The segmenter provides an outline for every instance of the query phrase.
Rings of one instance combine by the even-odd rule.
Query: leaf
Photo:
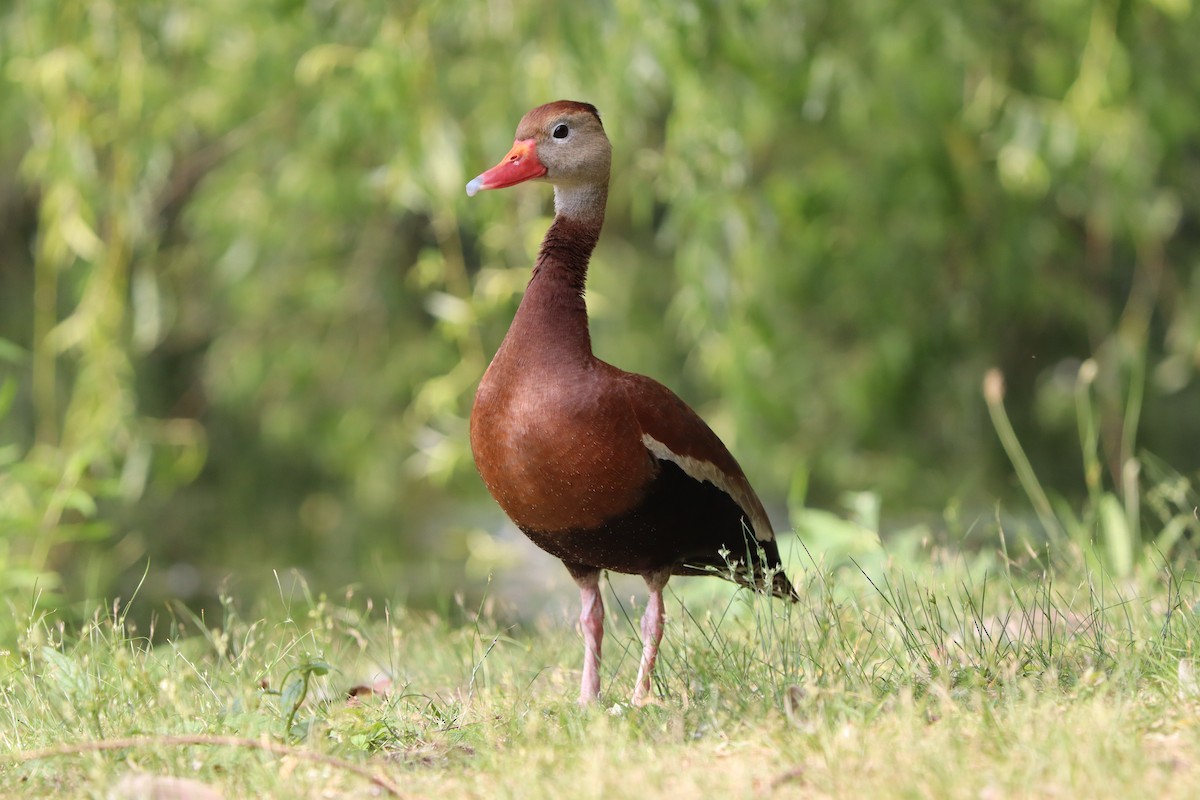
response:
[[[97,510],[96,502],[92,495],[82,489],[76,487],[67,491],[62,501],[62,508],[75,511],[86,517],[91,517],[95,515]]]
[[[306,681],[301,677],[297,677],[288,681],[284,686],[280,695],[280,700],[283,707],[289,711],[289,713],[293,713],[303,702],[306,691]]]
[[[324,676],[334,669],[332,666],[321,660],[311,660],[301,667],[302,670],[307,672],[311,675]]]
[[[1193,522],[1193,517],[1181,514],[1169,519],[1155,541],[1155,549],[1165,556],[1169,554]]]
[[[1134,559],[1134,545],[1125,511],[1119,499],[1111,493],[1105,493],[1100,500],[1099,519],[1100,535],[1110,568],[1114,574],[1120,577],[1128,576],[1132,571]]]
[[[17,389],[17,383],[15,379],[8,376],[0,386],[0,418],[5,417],[11,408]]]
[[[21,448],[14,444],[0,446],[0,466],[16,463],[21,458],[22,452]]]
[[[45,646],[40,651],[42,658],[51,668],[51,676],[65,693],[72,695],[84,695],[90,690],[89,682],[85,675],[81,673],[75,661],[69,658],[53,647]]]
[[[444,292],[432,292],[426,298],[425,305],[430,314],[438,319],[453,325],[464,326],[473,323],[473,308],[461,298]]]
[[[830,512],[811,508],[803,510],[795,516],[794,523],[798,533],[809,541],[812,550],[825,554],[836,559],[847,556],[857,556],[880,549],[880,541],[877,533],[855,522],[841,518]]]
[[[24,364],[28,357],[28,351],[11,341],[0,336],[0,361],[5,361],[12,364]]]

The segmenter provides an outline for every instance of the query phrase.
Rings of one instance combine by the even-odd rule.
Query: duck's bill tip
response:
[[[535,140],[531,138],[514,142],[513,148],[499,164],[476,177],[466,185],[466,193],[471,197],[482,190],[506,188],[528,180],[544,177],[547,173],[547,169],[537,156]]]

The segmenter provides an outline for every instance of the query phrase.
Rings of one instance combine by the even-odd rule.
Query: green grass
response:
[[[409,797],[834,797],[1191,796],[1200,776],[1200,682],[1193,652],[1200,635],[1194,584],[1163,563],[1144,559],[1130,577],[1115,584],[1078,557],[1060,557],[1052,570],[1031,557],[1023,566],[926,547],[921,557],[872,567],[792,565],[804,601],[794,606],[759,598],[709,578],[674,581],[654,708],[628,706],[640,647],[633,624],[641,610],[610,589],[602,707],[576,708],[582,644],[563,613],[541,622],[514,623],[501,598],[439,614],[375,607],[352,594],[334,602],[289,591],[251,616],[227,602],[216,618],[174,617],[136,631],[120,609],[99,612],[81,629],[33,618],[4,659],[0,688],[0,792],[7,796],[118,797],[133,775],[170,775],[202,781],[231,797],[369,796],[383,791],[360,773],[376,774]],[[99,752],[61,752],[67,744],[144,737],[133,746]],[[349,701],[349,689],[388,675],[389,691]],[[56,747],[61,751],[29,759],[33,751]]]

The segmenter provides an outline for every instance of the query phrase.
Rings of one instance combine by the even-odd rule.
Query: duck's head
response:
[[[481,190],[504,188],[535,179],[553,184],[556,189],[556,204],[562,214],[564,200],[578,194],[590,195],[607,188],[611,159],[611,147],[595,107],[586,103],[562,100],[542,105],[526,113],[518,125],[513,147],[500,163],[470,181],[465,188],[471,197]]]

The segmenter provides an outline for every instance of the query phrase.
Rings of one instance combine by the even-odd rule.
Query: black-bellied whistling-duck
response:
[[[632,702],[639,706],[651,700],[651,677],[663,631],[663,589],[671,575],[717,574],[794,601],[798,597],[782,569],[773,530],[763,506],[731,453],[693,410],[668,389],[650,378],[623,371],[593,356],[584,296],[588,263],[603,224],[612,152],[596,109],[587,103],[560,101],[534,108],[520,121],[512,149],[502,161],[467,184],[467,195],[537,179],[554,185],[556,216],[544,239],[526,291],[510,329],[480,383],[471,416],[471,443],[476,465],[489,491],[515,524],[538,546],[562,560],[581,590],[585,652],[580,703],[597,700],[604,611],[598,582],[601,569],[642,575],[649,589],[649,600],[641,625],[644,648]],[[731,571],[728,563],[747,560],[750,566]]]

